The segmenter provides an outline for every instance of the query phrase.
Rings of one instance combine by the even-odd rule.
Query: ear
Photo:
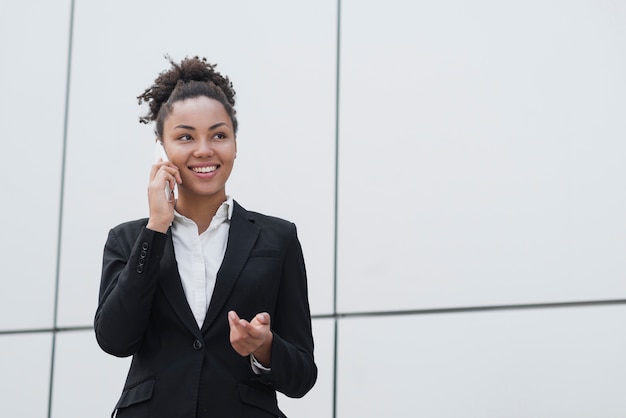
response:
[[[235,160],[237,156],[237,138],[235,134],[235,142],[234,140],[235,148]]]

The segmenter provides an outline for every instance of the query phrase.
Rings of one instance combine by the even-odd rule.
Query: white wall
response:
[[[297,223],[307,262],[319,379],[311,393],[301,400],[279,399],[289,417],[423,416],[430,417],[619,417],[626,416],[625,385],[626,251],[626,141],[626,3],[615,1],[399,1],[327,0],[305,1],[136,1],[34,0],[0,3],[0,124],[4,137],[2,176],[4,233],[0,237],[0,416],[48,416],[49,394],[53,394],[50,417],[67,418],[109,414],[121,390],[129,361],[101,353],[90,329],[97,300],[102,249],[108,229],[125,220],[146,216],[146,181],[152,158],[152,128],[138,123],[137,97],[167,65],[164,53],[178,60],[187,55],[205,56],[233,80],[240,124],[238,158],[228,191],[245,207],[289,219]],[[606,300],[625,301],[606,305],[587,303]]]

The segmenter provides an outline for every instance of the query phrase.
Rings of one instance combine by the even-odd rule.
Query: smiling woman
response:
[[[153,165],[148,186],[149,217],[125,223],[112,229],[105,245],[99,302],[95,317],[95,332],[100,347],[113,356],[133,356],[126,383],[113,413],[120,417],[283,417],[277,405],[276,390],[290,397],[303,397],[316,382],[317,370],[313,356],[313,343],[304,262],[294,223],[248,211],[226,194],[226,184],[235,162],[237,125],[233,85],[202,58],[186,59],[160,74],[152,85],[138,99],[149,104],[150,112],[140,120],[145,123],[155,122],[156,140],[162,144],[167,156]],[[167,184],[171,191],[178,184],[178,200],[162,193]]]

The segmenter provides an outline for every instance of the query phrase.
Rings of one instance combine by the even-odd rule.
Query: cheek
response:
[[[227,149],[226,148],[222,154],[222,155],[224,162],[232,164],[236,158],[236,146],[232,146]]]

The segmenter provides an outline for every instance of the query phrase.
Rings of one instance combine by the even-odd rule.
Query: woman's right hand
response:
[[[152,166],[148,188],[149,211],[150,213],[147,228],[159,232],[166,233],[174,218],[174,209],[175,203],[173,190],[175,185],[183,183],[178,168],[170,162],[161,160]],[[170,195],[168,200],[165,192],[166,188],[166,184],[169,184]]]

